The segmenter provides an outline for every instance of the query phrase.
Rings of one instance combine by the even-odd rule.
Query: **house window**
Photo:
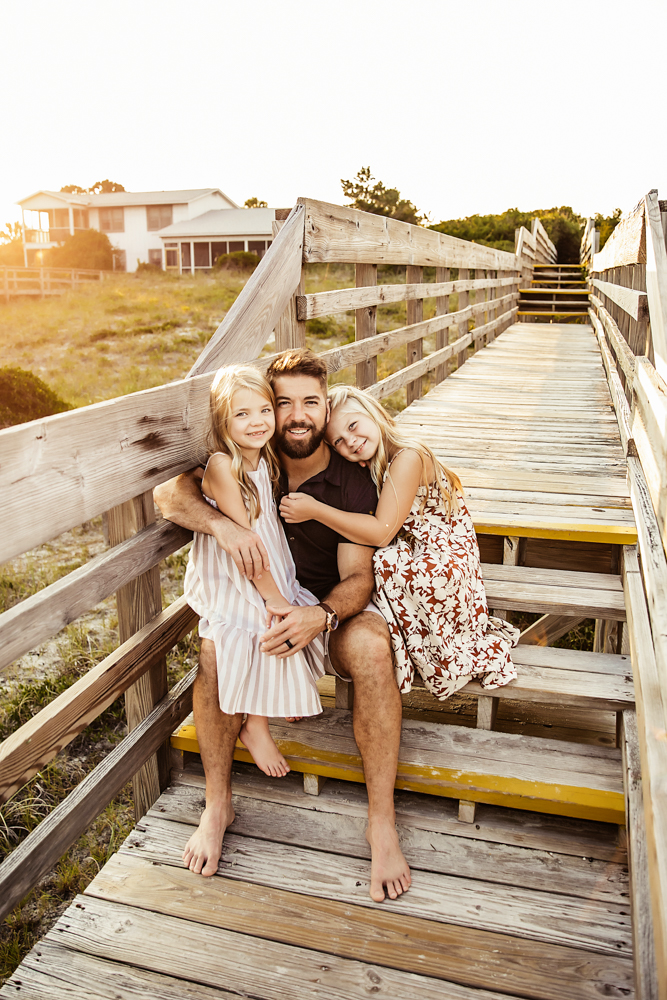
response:
[[[148,231],[156,231],[172,224],[173,220],[173,205],[157,205],[155,206],[147,206],[147,227]]]
[[[248,248],[249,252],[253,252],[262,257],[266,249],[266,244],[264,240],[259,241],[248,241]]]
[[[190,269],[191,265],[191,258],[190,243],[183,242],[181,245],[181,255],[182,265],[183,269]]]
[[[211,242],[211,255],[212,263],[214,264],[218,257],[228,253],[227,242]]]
[[[165,243],[165,264],[166,268],[179,268],[179,260],[178,243]]]
[[[85,229],[89,228],[88,214],[87,210],[74,208],[73,213],[74,229]]]
[[[194,259],[195,267],[210,267],[210,244],[207,242],[194,242]]]
[[[162,268],[162,249],[149,249],[148,254],[148,263]]]
[[[229,241],[229,253],[240,251],[245,251],[245,241]]]
[[[99,208],[99,224],[101,232],[124,232],[124,211],[122,207],[116,208]]]

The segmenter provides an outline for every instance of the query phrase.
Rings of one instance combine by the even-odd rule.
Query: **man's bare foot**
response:
[[[235,815],[230,800],[218,805],[207,806],[201,815],[199,826],[190,838],[184,850],[182,857],[185,866],[195,873],[207,876],[212,876],[217,872],[218,864],[222,851],[223,838],[227,827],[234,821]]]
[[[391,899],[395,899],[410,888],[411,882],[410,869],[399,846],[398,835],[393,820],[376,818],[369,821],[365,836],[371,847],[372,859],[370,897],[378,903],[385,899],[385,885],[387,894]]]
[[[250,752],[257,766],[267,775],[277,777],[284,776],[291,770],[270,734],[267,718],[258,716],[249,716],[239,732],[239,738],[243,744]]]

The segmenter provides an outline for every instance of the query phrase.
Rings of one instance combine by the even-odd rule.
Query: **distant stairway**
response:
[[[525,321],[539,321],[542,317],[562,322],[564,317],[588,318],[588,284],[585,277],[585,271],[580,265],[568,264],[535,264],[533,271],[533,277],[529,287],[520,287],[519,311],[517,316]]]

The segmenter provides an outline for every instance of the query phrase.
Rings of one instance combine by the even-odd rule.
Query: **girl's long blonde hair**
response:
[[[209,453],[222,452],[230,456],[232,463],[232,473],[238,483],[252,524],[256,521],[262,511],[257,489],[245,469],[240,447],[232,440],[229,430],[232,413],[233,396],[238,390],[247,389],[263,395],[275,410],[275,398],[272,388],[263,374],[252,366],[237,365],[220,368],[211,387],[210,402],[210,420],[206,441]],[[279,467],[276,455],[270,441],[261,448],[260,456],[266,459],[274,494],[278,493]]]
[[[332,412],[339,407],[347,404],[353,410],[358,408],[372,419],[380,431],[380,440],[377,452],[368,463],[373,481],[380,493],[390,462],[390,456],[400,449],[408,448],[417,452],[420,456],[422,464],[421,486],[428,487],[429,483],[428,471],[428,461],[432,462],[437,485],[448,515],[457,510],[457,491],[463,492],[461,483],[457,475],[443,465],[430,448],[419,441],[402,433],[393,419],[376,400],[365,392],[353,386],[338,384],[329,388],[329,396]],[[427,498],[424,494],[419,513],[423,513]]]

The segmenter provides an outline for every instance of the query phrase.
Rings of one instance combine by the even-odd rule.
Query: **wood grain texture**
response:
[[[593,254],[592,271],[596,273],[604,272],[612,268],[625,265],[646,262],[646,234],[644,218],[644,200],[642,199],[635,208],[624,216],[616,227],[607,241],[602,251]]]
[[[633,386],[635,394],[635,404],[632,422],[632,431],[634,443],[639,456],[651,498],[653,509],[666,553],[667,551],[667,385],[647,358],[637,358]]]
[[[653,932],[661,998],[667,984],[667,787],[665,780],[667,772],[667,706],[665,702],[664,677],[657,659],[657,644],[652,633],[645,601],[643,581],[635,548],[625,548],[623,575],[628,610],[629,638],[635,679],[637,724],[641,770]]]
[[[590,299],[591,305],[595,308],[604,328],[619,365],[625,377],[632,386],[634,378],[635,357],[622,335],[617,325],[601,301],[595,296],[591,294]]]
[[[405,371],[409,371],[412,365],[422,360],[423,356],[423,341],[421,337],[406,343],[406,362]],[[407,324],[415,326],[423,322],[423,299],[409,299],[406,304]],[[422,395],[422,378],[418,376],[406,384],[406,400],[407,406]],[[410,284],[416,284],[423,281],[423,269],[409,264],[406,268],[406,282]]]
[[[359,341],[374,337],[377,332],[377,306],[371,303],[367,304],[363,303],[355,310],[355,339]],[[375,383],[377,379],[377,358],[373,357],[356,365],[356,385],[360,388],[365,388]],[[357,264],[355,270],[355,277],[357,288],[374,288],[377,284],[377,264]]]
[[[644,199],[644,206],[646,229],[646,289],[649,308],[652,344],[657,372],[663,379],[667,381],[667,248],[665,242],[665,234],[662,227],[661,214],[656,190],[652,190]]]
[[[258,355],[287,307],[300,282],[303,243],[304,213],[300,206],[295,206],[264,256],[189,373],[190,377],[213,371],[224,365],[253,359]]]
[[[384,993],[399,1000],[469,1000],[471,986],[479,988],[499,979],[511,996],[513,982],[527,983],[521,995],[538,1000],[588,1000],[632,983],[627,961],[561,948],[541,946],[541,958],[528,959],[529,942],[518,942],[508,955],[501,947],[506,936],[452,934],[447,946],[434,952],[429,935],[425,935],[423,968],[428,961],[437,977],[390,968],[393,947],[401,955],[400,930],[390,913],[379,914],[364,927],[349,913],[332,938],[324,940],[325,919],[300,924],[297,894],[279,911],[270,905],[268,892],[266,910],[259,904],[220,909],[217,922],[249,926],[252,935],[179,918],[171,912],[159,913],[85,896],[80,897],[56,926],[59,944],[121,963],[129,952],[143,968],[243,993],[252,982],[255,996],[280,1000],[363,1000],[371,993]],[[541,961],[560,989],[530,987],[534,964]],[[285,936],[292,930],[297,934],[313,934],[309,941],[321,943],[321,950],[273,941],[273,935]],[[364,956],[381,954],[386,964],[374,963]],[[482,1000],[501,1000],[499,993],[485,993]],[[360,959],[340,957],[354,948]],[[473,982],[452,983],[456,974]],[[408,926],[405,933],[412,937],[417,931]],[[436,970],[435,963],[442,953],[442,963]],[[276,912],[282,913],[281,923],[275,920]]]
[[[4,740],[0,747],[0,801],[6,801],[27,781],[52,759],[110,705],[160,657],[195,627],[199,617],[188,607],[184,597],[173,604],[72,685],[26,723]]]
[[[645,820],[643,801],[640,754],[636,715],[634,711],[629,710],[622,713],[621,737],[626,801],[626,816],[632,913],[633,959],[635,978],[635,997],[639,1000],[659,997],[659,990],[651,909],[650,889]]]
[[[518,277],[509,277],[459,280],[450,281],[444,278],[433,283],[402,283],[374,286],[362,286],[316,293],[300,296],[297,303],[299,317],[303,320],[364,308],[397,302],[444,296],[457,292],[483,288],[494,290],[502,289],[507,290],[518,287]]]
[[[159,846],[161,865],[130,851],[115,855],[88,887],[85,894],[140,906],[171,893],[184,902],[181,916],[215,924],[215,912],[224,898],[231,907],[258,896],[283,906],[286,894],[298,889],[298,901],[303,921],[330,913],[327,903],[347,905],[357,919],[364,919],[366,909],[372,927],[373,915],[388,908],[374,902],[369,897],[370,874],[367,862],[335,854],[295,848],[247,837],[231,837],[220,861],[218,875],[203,884],[211,887],[209,898],[192,892],[193,875],[182,866],[181,856],[192,828],[171,823],[162,825]],[[583,901],[515,887],[489,885],[480,879],[472,880],[415,872],[411,891],[398,899],[391,912],[397,920],[424,921],[436,941],[438,928],[443,924],[499,933],[507,933],[507,912],[515,913],[512,937],[632,958],[631,931],[627,906]],[[260,885],[270,890],[265,895],[257,891]],[[198,887],[205,881],[197,878]],[[199,907],[199,918],[193,908]]]
[[[0,917],[4,917],[49,870],[136,772],[192,710],[192,687],[196,673],[196,667],[179,682],[143,722],[107,755],[103,762],[85,777],[76,787],[9,856],[0,867]]]
[[[159,566],[155,565],[120,588],[116,594],[119,636],[121,645],[162,612],[162,601]],[[165,651],[152,657],[149,667],[125,690],[125,707],[128,730],[132,731],[168,692]],[[107,512],[106,525],[110,548],[123,542],[156,522],[152,491],[147,492]],[[168,779],[169,746],[164,744],[142,767],[133,777],[133,788],[135,819],[139,819],[159,796]]]
[[[72,572],[0,615],[0,669],[53,636],[137,575],[147,571],[188,542],[192,538],[192,533],[169,521],[161,521],[131,537],[125,542],[103,552]]]
[[[311,199],[299,198],[297,204],[305,208],[304,262],[332,262],[409,264],[419,266],[483,267],[517,270],[517,261],[515,255],[489,248],[396,220]]]
[[[647,316],[648,309],[648,302],[646,293],[609,282],[593,278],[590,284],[602,292],[636,321]]]

